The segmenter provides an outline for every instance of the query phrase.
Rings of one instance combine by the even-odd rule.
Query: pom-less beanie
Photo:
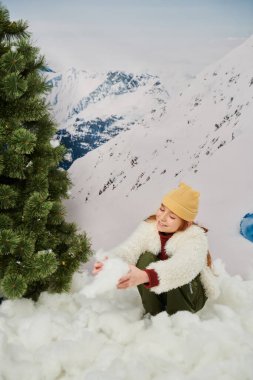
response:
[[[165,206],[169,208],[172,212],[181,218],[187,221],[193,221],[198,213],[199,197],[200,193],[184,183],[180,183],[178,188],[171,191],[163,197],[162,202]]]

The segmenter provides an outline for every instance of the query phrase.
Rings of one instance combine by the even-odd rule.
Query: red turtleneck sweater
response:
[[[168,259],[168,255],[166,254],[165,247],[166,242],[172,237],[173,233],[166,233],[158,231],[159,233],[161,244],[161,250],[159,254],[158,253],[158,258],[161,260],[166,260]],[[148,275],[149,279],[149,283],[144,284],[146,288],[150,288],[159,285],[159,281],[157,273],[154,269],[145,269],[145,271]]]

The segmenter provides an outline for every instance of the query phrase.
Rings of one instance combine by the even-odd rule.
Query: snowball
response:
[[[84,287],[80,292],[89,298],[94,298],[96,295],[104,293],[110,290],[115,289],[119,279],[129,271],[129,265],[120,258],[111,258],[105,259],[104,255],[99,251],[96,256],[98,260],[103,262],[104,265],[102,270],[95,275],[91,283]]]

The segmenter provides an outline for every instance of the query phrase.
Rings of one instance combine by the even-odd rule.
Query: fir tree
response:
[[[45,66],[45,59],[40,54],[39,49],[32,44],[27,23],[23,21],[11,22],[8,10],[0,4],[0,291],[7,298],[31,297],[36,300],[42,291],[62,292],[69,289],[73,273],[77,270],[81,262],[86,262],[90,252],[90,242],[85,233],[77,234],[76,225],[64,221],[64,209],[61,201],[68,196],[70,181],[65,171],[59,168],[59,163],[66,151],[63,146],[53,147],[50,142],[56,131],[55,124],[50,115],[49,108],[44,97],[50,89],[45,77],[42,73]]]

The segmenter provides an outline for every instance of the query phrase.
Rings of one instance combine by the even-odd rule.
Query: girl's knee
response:
[[[146,252],[142,253],[137,262],[136,267],[140,269],[145,269],[149,264],[158,260],[157,256],[156,256],[152,253],[148,251],[144,251]]]

